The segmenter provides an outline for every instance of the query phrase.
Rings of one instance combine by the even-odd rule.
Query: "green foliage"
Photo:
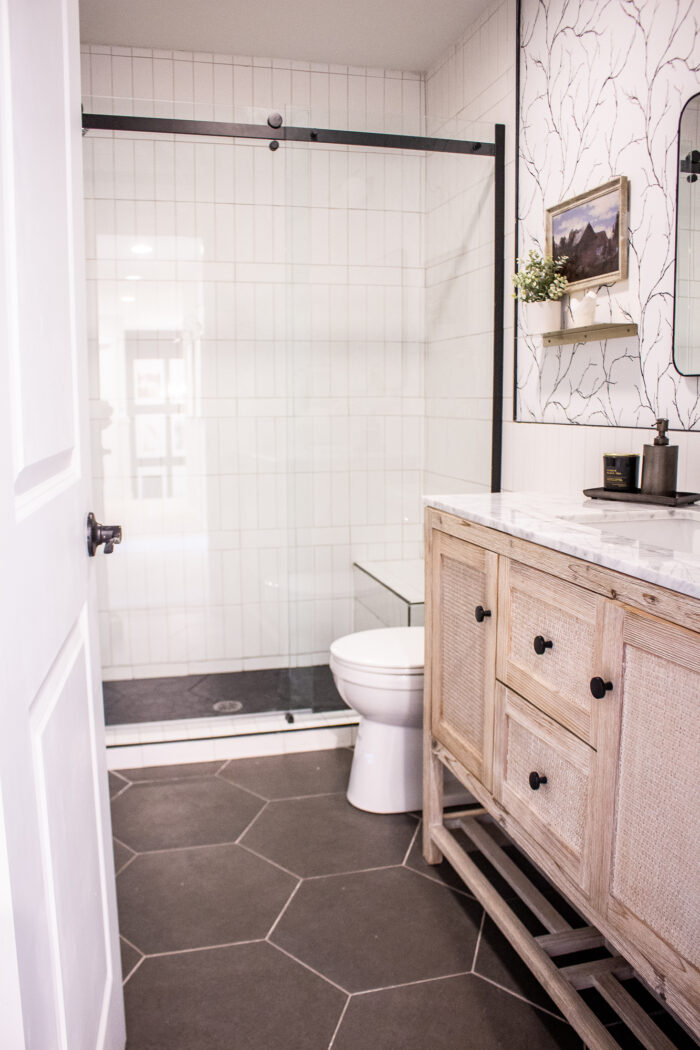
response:
[[[556,261],[550,256],[543,256],[534,250],[530,250],[527,260],[520,258],[516,260],[518,272],[512,275],[512,279],[515,289],[513,297],[525,302],[559,301],[566,290],[568,282],[562,271],[569,257],[560,256]]]

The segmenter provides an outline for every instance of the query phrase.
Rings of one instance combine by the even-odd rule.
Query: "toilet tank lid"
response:
[[[424,627],[400,627],[398,628],[384,628],[359,632],[336,639],[331,645],[330,650],[332,656],[347,663],[387,670],[405,671],[410,670],[422,671],[424,664]]]

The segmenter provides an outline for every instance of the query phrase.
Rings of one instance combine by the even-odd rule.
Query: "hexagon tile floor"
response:
[[[115,856],[129,1050],[507,1050],[581,1050],[582,1043],[447,864],[432,869],[422,860],[418,841],[419,819],[412,815],[371,815],[352,808],[344,798],[352,753],[344,750],[110,772]]]

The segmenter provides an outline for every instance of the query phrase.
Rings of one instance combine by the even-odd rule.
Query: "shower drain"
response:
[[[213,708],[216,711],[222,713],[234,713],[240,711],[243,705],[240,701],[224,700],[214,703]]]

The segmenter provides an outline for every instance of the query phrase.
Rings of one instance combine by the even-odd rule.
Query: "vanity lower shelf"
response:
[[[638,327],[636,323],[603,323],[558,330],[544,333],[542,338],[544,346],[592,342],[618,338],[628,338],[638,335]]]

